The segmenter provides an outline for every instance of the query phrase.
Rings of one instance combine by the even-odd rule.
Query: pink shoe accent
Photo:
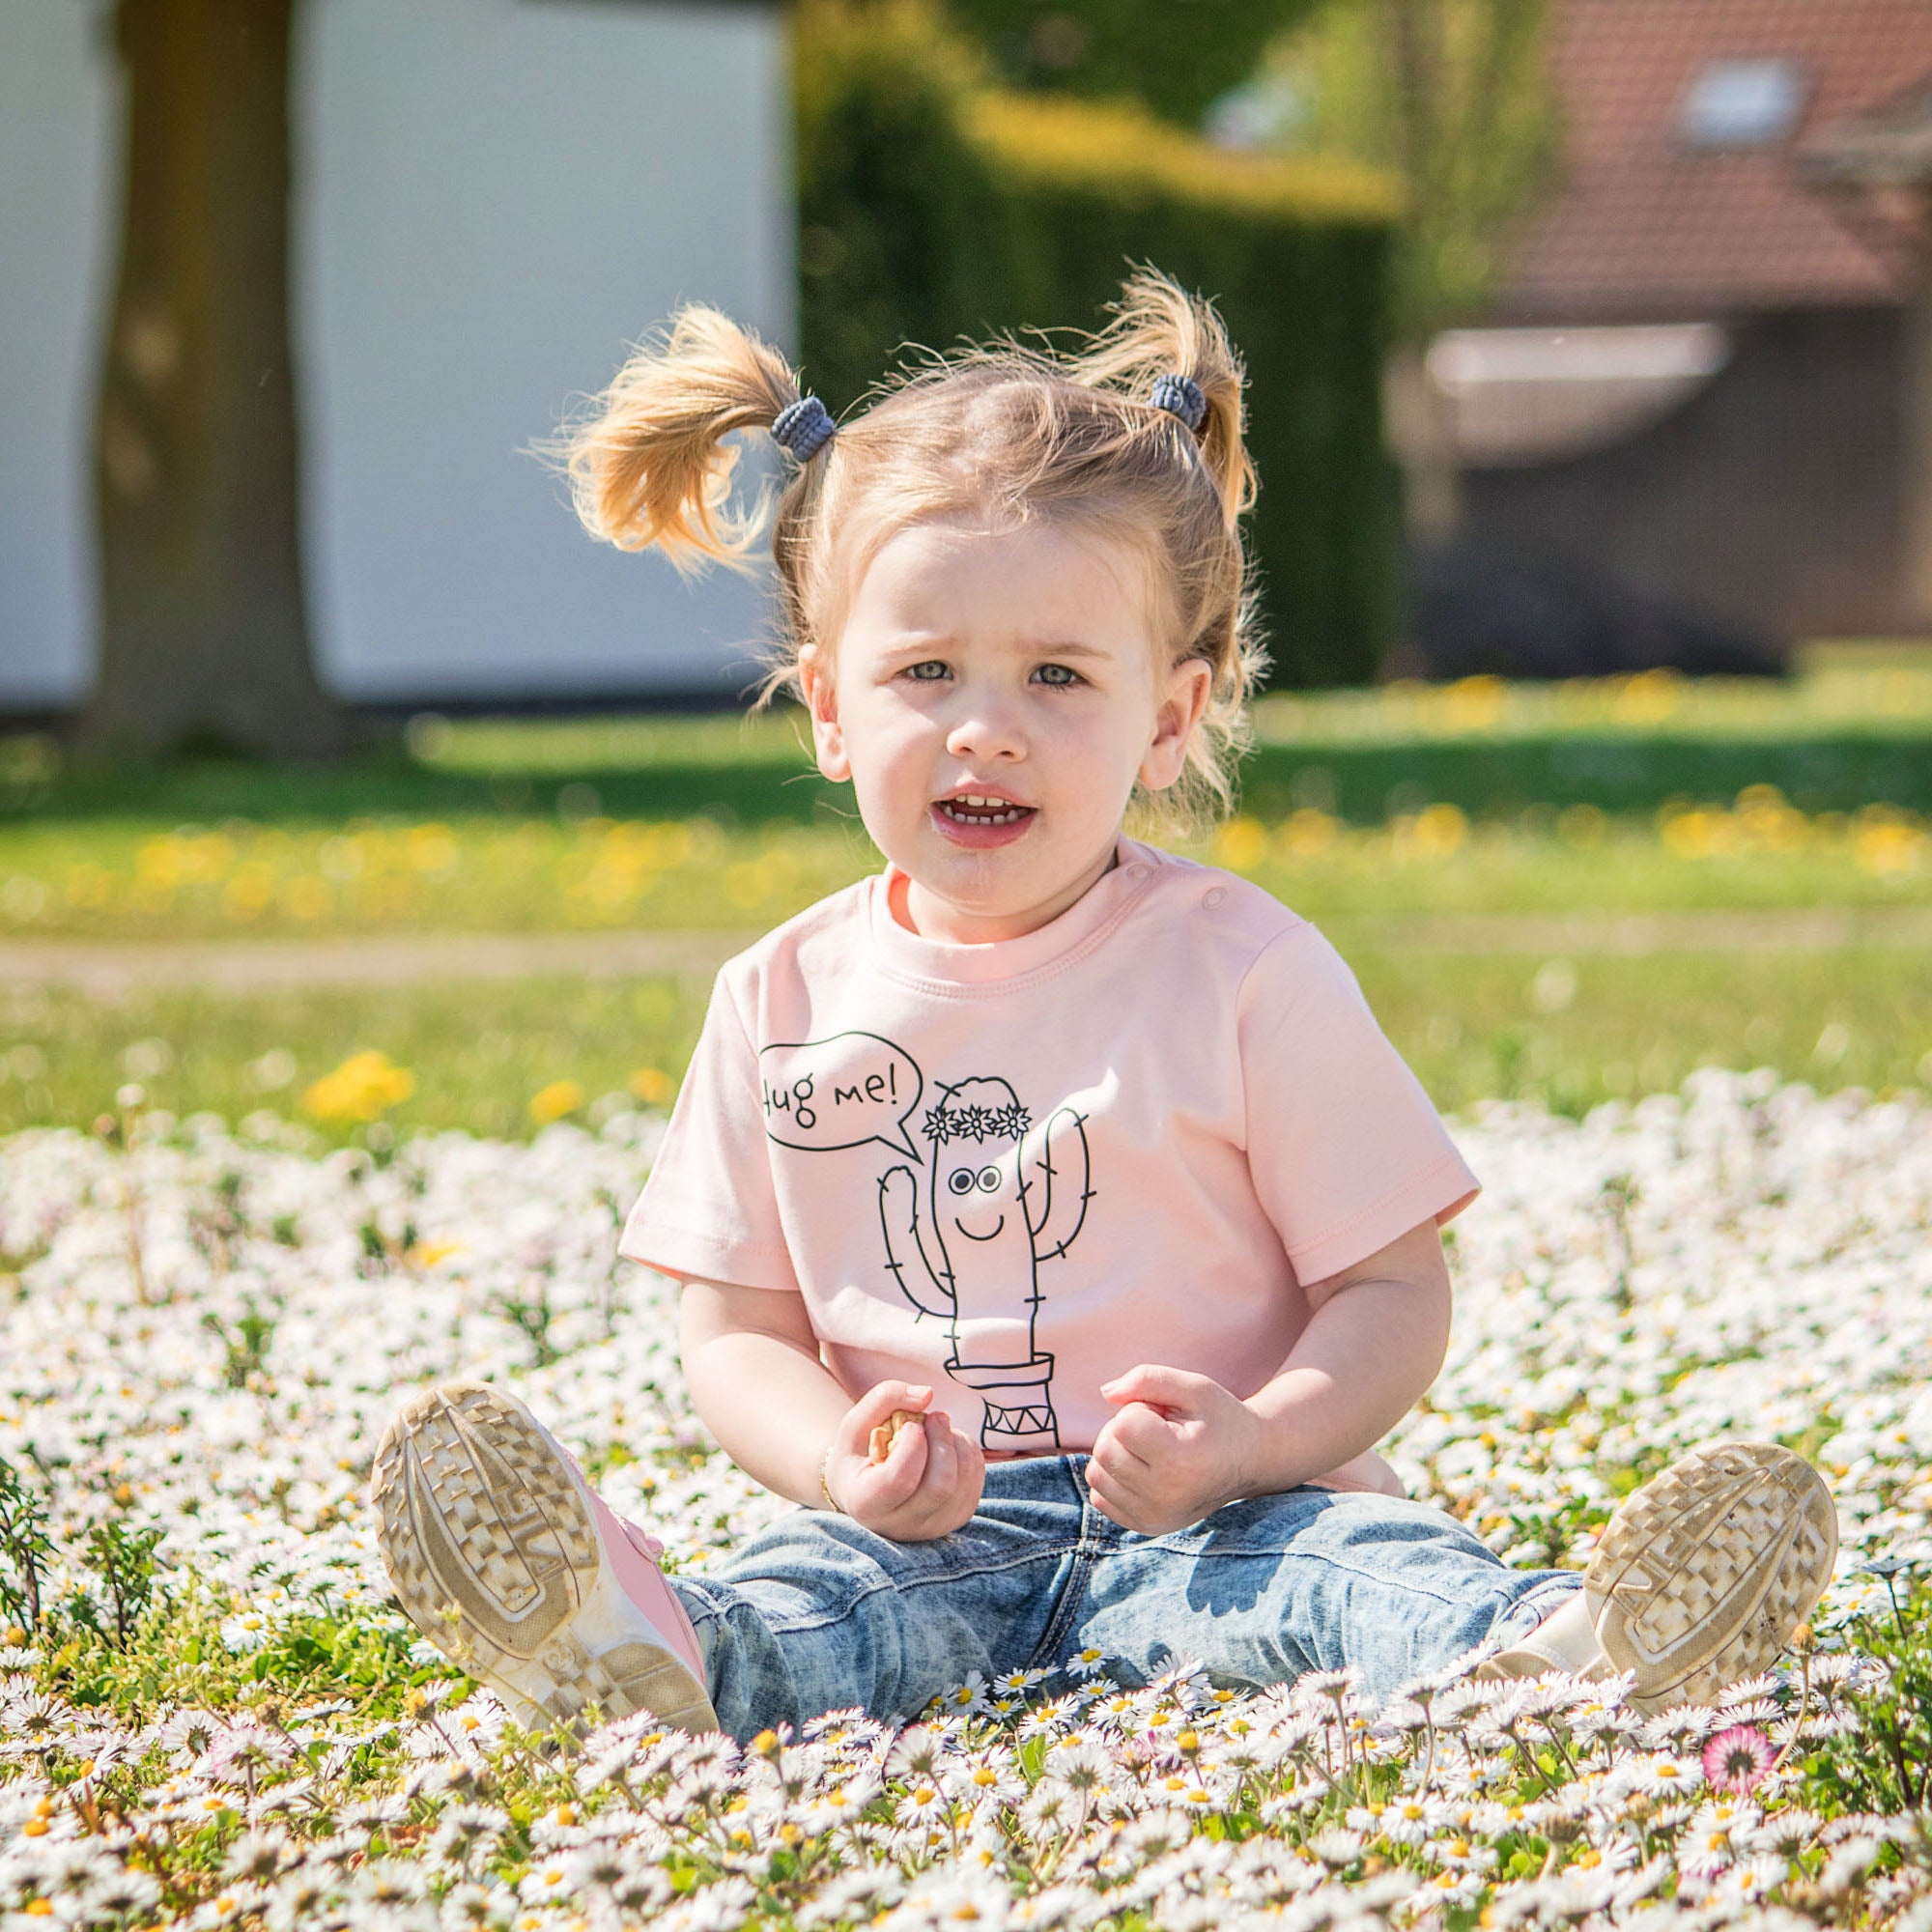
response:
[[[700,1686],[708,1685],[707,1672],[695,1629],[678,1597],[656,1564],[664,1551],[664,1544],[638,1525],[616,1517],[590,1484],[580,1461],[559,1442],[555,1447],[569,1461],[589,1491],[594,1521],[616,1578],[628,1597],[669,1642]]]
[[[635,1547],[653,1561],[663,1558],[665,1545],[630,1520],[619,1519],[625,1534]]]
[[[593,1489],[591,1495],[593,1515],[603,1547],[621,1588],[673,1648],[701,1687],[709,1683],[703,1658],[689,1615],[654,1559],[663,1552],[663,1543],[617,1518]]]

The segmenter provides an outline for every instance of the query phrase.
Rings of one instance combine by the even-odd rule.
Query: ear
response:
[[[828,655],[816,644],[806,644],[800,652],[799,670],[802,689],[810,716],[817,764],[823,778],[838,783],[851,780],[851,768],[838,718],[836,687]]]
[[[1155,728],[1139,772],[1140,781],[1151,790],[1164,789],[1176,782],[1184,767],[1186,750],[1206,709],[1212,686],[1212,668],[1202,658],[1188,658],[1168,672],[1167,687],[1156,714]]]

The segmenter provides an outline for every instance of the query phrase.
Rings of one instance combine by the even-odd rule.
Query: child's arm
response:
[[[810,1507],[823,1507],[822,1466],[840,1508],[877,1533],[904,1541],[925,1540],[956,1529],[972,1517],[980,1497],[984,1463],[978,1445],[955,1429],[942,1410],[922,1414],[932,1401],[933,1389],[895,1381],[877,1383],[854,1404],[824,1365],[801,1296],[690,1278],[680,1295],[680,1342],[685,1376],[697,1410],[734,1463],[770,1490]],[[897,1417],[923,1427],[890,1426]]]
[[[823,1507],[819,1482],[820,1457],[853,1405],[820,1358],[818,1344],[800,1295],[692,1279],[682,1288],[679,1306],[681,1358],[695,1406],[732,1461],[763,1486],[801,1504]]]
[[[1435,1221],[1424,1222],[1351,1267],[1303,1287],[1314,1313],[1279,1373],[1244,1402],[1207,1376],[1143,1363],[1100,1389],[1118,1411],[1099,1434],[1089,1465],[1088,1484],[1103,1515],[1149,1536],[1192,1523],[1232,1499],[1286,1492],[1350,1462],[1386,1435],[1432,1383],[1446,1353],[1452,1290]]]
[[[1260,1492],[1277,1492],[1340,1466],[1378,1442],[1400,1422],[1434,1381],[1445,1357],[1450,1331],[1452,1290],[1438,1229],[1432,1218],[1355,1264],[1323,1281],[1303,1286],[1314,1313],[1280,1372],[1245,1404],[1261,1420],[1264,1455]]]

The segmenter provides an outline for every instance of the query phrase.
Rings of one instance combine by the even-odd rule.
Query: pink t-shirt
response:
[[[886,1378],[932,1384],[940,1406],[992,1456],[1087,1450],[1112,1412],[1099,1386],[1143,1361],[1199,1372],[1245,1399],[1276,1375],[1322,1296],[1309,1290],[1429,1218],[1446,1224],[1479,1190],[1418,1080],[1380,1031],[1348,965],[1317,928],[1246,880],[1122,837],[1114,867],[1062,916],[1018,939],[966,946],[922,937],[903,923],[905,875],[893,866],[808,908],[720,970],[697,1048],[619,1251],[665,1273],[801,1294],[826,1366],[854,1399]],[[1335,1487],[1402,1491],[1387,1463],[1369,1454],[1320,1479]]]

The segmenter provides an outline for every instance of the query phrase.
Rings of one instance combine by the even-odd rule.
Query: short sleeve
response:
[[[723,974],[714,984],[703,1027],[645,1186],[631,1212],[619,1242],[619,1254],[681,1280],[692,1277],[743,1286],[797,1291],[799,1284],[783,1236],[767,1151],[755,1052]]]
[[[1317,928],[1303,923],[1272,939],[1248,969],[1237,999],[1249,1160],[1256,1191],[1302,1284],[1321,1281],[1364,1259],[1430,1217],[1443,1226],[1474,1199],[1481,1184],[1461,1156],[1422,1085],[1382,1032],[1345,959]]]

